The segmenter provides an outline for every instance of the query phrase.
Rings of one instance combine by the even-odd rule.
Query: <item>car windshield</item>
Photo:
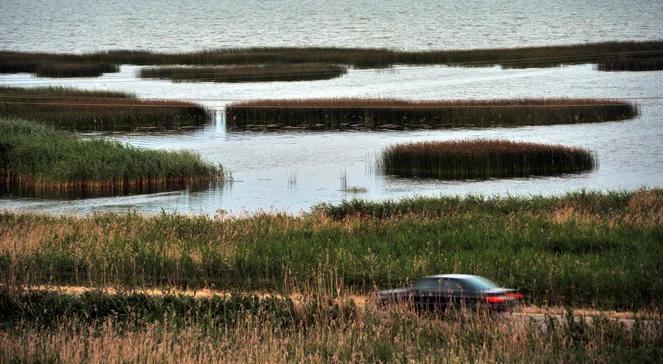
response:
[[[485,278],[477,276],[473,276],[471,277],[465,278],[461,280],[461,284],[465,289],[472,290],[480,291],[493,289],[500,288],[497,284]]]

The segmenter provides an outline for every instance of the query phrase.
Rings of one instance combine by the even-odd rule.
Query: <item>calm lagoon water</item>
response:
[[[200,131],[172,134],[126,134],[106,136],[140,147],[198,151],[205,159],[222,164],[233,173],[234,181],[221,187],[199,192],[184,191],[146,195],[62,201],[0,198],[0,208],[58,213],[87,213],[97,211],[122,211],[199,213],[214,214],[221,210],[237,214],[266,210],[301,212],[320,202],[338,202],[347,198],[392,199],[406,196],[471,194],[504,195],[557,194],[584,188],[595,190],[628,190],[648,186],[663,186],[663,99],[663,72],[598,72],[590,65],[542,69],[504,70],[500,68],[399,67],[389,70],[352,70],[341,78],[326,81],[223,84],[136,80],[137,66],[124,65],[119,73],[92,79],[39,79],[26,74],[0,75],[0,84],[30,87],[52,85],[134,92],[140,97],[193,100],[219,112],[214,124]],[[659,39],[663,34],[663,3],[659,1],[626,1],[604,0],[573,1],[399,0],[335,0],[230,1],[204,0],[89,1],[85,0],[35,1],[1,0],[0,49],[60,52],[84,52],[111,49],[135,49],[174,51],[257,46],[315,46],[382,47],[405,49],[438,49],[500,47],[605,41]],[[547,97],[596,97],[629,98],[641,106],[641,117],[621,122],[537,127],[422,131],[225,132],[223,109],[230,101],[270,97],[287,98],[335,97],[392,97],[409,99]],[[390,144],[407,141],[459,139],[465,138],[496,138],[565,144],[590,148],[596,153],[600,166],[592,172],[562,177],[450,182],[400,179],[381,175],[374,167],[380,151]],[[367,192],[354,194],[341,190],[344,185],[365,188]]]
[[[198,131],[173,134],[123,134],[106,136],[140,147],[174,150],[185,149],[197,151],[208,160],[222,164],[231,171],[235,181],[218,188],[196,192],[183,191],[148,195],[57,201],[26,199],[1,199],[0,203],[11,210],[24,209],[57,213],[87,213],[95,211],[125,211],[129,209],[151,213],[163,211],[215,214],[221,210],[236,214],[265,210],[298,213],[320,202],[338,202],[344,199],[361,198],[380,200],[417,195],[446,195],[467,194],[508,195],[557,194],[581,189],[602,190],[626,190],[663,185],[663,101],[651,96],[662,96],[663,72],[598,72],[591,64],[558,68],[507,70],[499,68],[397,67],[393,70],[351,70],[346,76],[332,80],[308,82],[276,82],[243,84],[177,83],[135,79],[137,66],[123,66],[120,73],[106,75],[96,79],[50,80],[34,78],[26,74],[0,76],[0,84],[42,86],[47,84],[92,89],[109,89],[133,92],[141,97],[193,100],[219,112],[213,125]],[[640,105],[641,114],[637,119],[606,123],[510,128],[401,131],[249,132],[226,132],[222,108],[231,101],[265,97],[299,98],[355,96],[423,99],[450,98],[493,98],[497,95],[502,98],[539,97],[594,97],[627,98]],[[374,166],[380,151],[390,144],[407,141],[461,139],[467,138],[498,138],[583,146],[595,151],[600,167],[589,173],[556,177],[450,182],[430,180],[407,180],[382,175]],[[342,190],[343,185],[366,188],[366,193],[350,193]]]

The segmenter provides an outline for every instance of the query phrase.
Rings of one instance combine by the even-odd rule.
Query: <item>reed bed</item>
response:
[[[63,129],[75,131],[130,131],[144,129],[152,130],[157,129],[161,130],[183,128],[194,128],[204,126],[210,118],[209,112],[203,107],[193,103],[168,100],[140,100],[132,95],[118,92],[88,91],[64,88],[30,88],[0,87],[0,117],[10,117],[37,121]]]
[[[457,140],[438,142],[419,142],[399,144],[388,147],[384,150],[378,164],[383,173],[403,177],[413,177],[434,178],[451,180],[519,177],[576,173],[594,169],[595,163],[591,150],[564,146],[500,140]]]
[[[563,319],[549,318],[544,322],[502,319],[493,315],[482,314],[441,317],[416,314],[406,307],[395,307],[386,312],[372,305],[359,309],[351,303],[333,304],[321,299],[313,300],[303,308],[295,309],[291,302],[282,300],[235,297],[197,300],[171,296],[156,299],[137,295],[111,296],[100,294],[77,296],[28,294],[17,296],[2,295],[3,322],[0,331],[0,362],[76,362],[105,363],[146,362],[197,363],[220,362],[368,362],[606,362],[657,361],[663,341],[663,326],[660,321],[636,321],[632,329],[602,317],[589,321],[577,320],[570,310]]]
[[[284,64],[282,65],[260,65],[238,66],[206,66],[184,67],[151,67],[141,69],[140,74],[141,78],[149,78],[170,79],[174,81],[198,81],[231,83],[248,82],[293,81],[324,80],[339,77],[347,72],[347,67],[330,64]]]
[[[226,107],[226,119],[228,127],[232,129],[279,128],[285,127],[306,128],[433,128],[480,127],[567,124],[612,121],[632,118],[638,115],[638,107],[625,101],[602,99],[521,99],[499,100],[457,100],[413,101],[389,99],[349,99],[253,100],[233,103]]]
[[[190,186],[202,187],[223,179],[223,169],[203,161],[199,155],[189,152],[171,152],[140,149],[101,139],[91,140],[82,140],[75,136],[49,127],[25,121],[0,119],[0,185],[5,192],[25,196],[52,197],[84,197],[136,193],[144,193],[180,189]]]
[[[111,73],[118,72],[119,68],[117,65],[104,63],[77,64],[71,63],[65,64],[55,63],[50,63],[46,64],[43,64],[36,66],[33,72],[36,76],[43,77],[61,78],[78,77],[96,77],[100,76],[104,73]]]
[[[630,55],[661,55],[663,51],[663,41],[647,41],[610,42],[536,47],[488,49],[413,51],[402,51],[387,49],[355,48],[321,48],[313,47],[255,48],[210,50],[186,53],[156,53],[143,51],[117,50],[85,54],[66,54],[30,53],[7,51],[0,52],[0,70],[9,67],[18,68],[23,64],[27,65],[47,62],[72,63],[97,63],[155,65],[221,65],[323,63],[341,64],[367,68],[386,67],[398,64],[406,64],[419,65],[434,64],[458,66],[480,66],[501,65],[507,67],[549,67],[570,64],[592,63],[599,64]]]
[[[406,285],[423,275],[450,272],[480,274],[506,286],[521,289],[533,304],[563,306],[567,305],[625,309],[662,306],[663,270],[659,256],[650,252],[660,251],[663,231],[663,190],[645,190],[619,193],[581,193],[558,197],[503,198],[445,197],[380,203],[358,202],[335,206],[321,206],[311,213],[300,217],[266,214],[237,218],[164,214],[153,216],[104,214],[82,217],[58,217],[28,214],[0,213],[0,281],[13,286],[46,284],[127,287],[169,287],[291,291],[304,290],[323,278],[332,291],[350,290],[371,292],[378,288]]]
[[[624,57],[598,64],[597,69],[603,71],[654,71],[663,70],[663,57],[657,56],[659,57]]]

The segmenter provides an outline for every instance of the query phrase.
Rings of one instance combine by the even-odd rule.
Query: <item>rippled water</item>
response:
[[[166,51],[253,46],[329,46],[380,47],[414,49],[434,49],[494,47],[660,38],[663,33],[663,3],[659,0],[594,0],[572,1],[524,0],[491,1],[487,0],[379,0],[241,0],[117,0],[111,1],[89,0],[1,0],[0,5],[0,47],[5,49],[77,52],[105,49],[141,49]]]
[[[215,214],[219,209],[236,213],[264,209],[296,212],[321,202],[337,202],[346,198],[390,199],[404,196],[477,193],[492,194],[555,194],[582,188],[611,190],[663,185],[663,130],[661,126],[663,100],[650,97],[662,97],[663,72],[597,72],[590,64],[560,68],[507,70],[499,68],[397,67],[392,70],[352,70],[341,78],[326,81],[219,84],[136,80],[136,66],[123,66],[121,72],[92,79],[38,79],[26,74],[0,75],[0,84],[27,86],[62,85],[90,89],[122,90],[136,93],[140,97],[194,100],[220,112],[215,124],[201,131],[178,134],[130,134],[110,136],[121,141],[146,148],[191,149],[232,171],[235,181],[221,188],[198,192],[175,192],[149,195],[60,201],[0,198],[0,207],[55,212],[125,211],[130,208],[146,212],[170,211]],[[377,1],[345,0],[224,1],[214,0],[172,1],[4,0],[0,2],[0,49],[77,52],[119,48],[173,51],[256,46],[332,46],[434,49],[497,47],[605,41],[659,39],[663,34],[663,1],[590,0],[586,1],[390,0]],[[357,96],[417,99],[541,97],[603,97],[630,98],[641,106],[641,117],[623,122],[536,127],[421,131],[349,131],[258,133],[225,131],[222,110],[229,101],[257,98],[353,97]],[[450,182],[398,179],[381,175],[375,168],[375,160],[384,146],[403,141],[457,139],[461,138],[500,138],[585,146],[595,151],[600,164],[597,170],[584,174],[559,177]],[[367,192],[354,194],[341,190],[344,185],[365,188]]]
[[[556,194],[583,188],[607,190],[635,189],[644,186],[663,186],[663,100],[650,97],[662,97],[663,72],[598,72],[590,64],[558,68],[506,70],[500,68],[398,67],[393,70],[351,70],[346,76],[332,80],[308,82],[276,82],[243,84],[175,83],[155,80],[145,81],[135,79],[136,66],[123,66],[121,72],[90,80],[50,80],[34,78],[26,74],[0,76],[0,84],[44,86],[52,84],[91,89],[109,89],[133,92],[140,96],[194,100],[220,111],[230,101],[266,97],[295,98],[353,96],[410,98],[415,99],[545,97],[596,97],[629,98],[641,106],[641,116],[632,120],[605,123],[511,128],[437,130],[433,131],[381,131],[269,132],[226,132],[221,112],[214,125],[201,131],[179,134],[132,134],[111,136],[118,140],[142,147],[195,150],[208,160],[221,163],[232,172],[235,181],[221,188],[198,192],[177,192],[148,195],[63,201],[17,200],[1,199],[0,204],[8,208],[55,212],[125,211],[130,208],[145,212],[171,211],[215,214],[219,209],[239,214],[244,211],[271,210],[298,212],[321,202],[336,202],[349,198],[385,199],[416,195],[467,194],[507,195]],[[563,144],[588,147],[596,153],[600,166],[592,172],[569,176],[478,181],[445,182],[432,180],[406,180],[381,175],[374,167],[376,158],[385,146],[404,141],[458,139],[463,138],[499,138]],[[365,188],[368,192],[355,194],[341,191],[343,184]]]

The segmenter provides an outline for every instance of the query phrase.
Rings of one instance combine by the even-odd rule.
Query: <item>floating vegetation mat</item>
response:
[[[203,127],[210,119],[210,113],[203,107],[194,103],[168,100],[148,100],[138,99],[132,95],[119,92],[88,91],[64,88],[28,88],[0,87],[0,117],[11,117],[37,121],[63,129],[75,131],[131,131],[143,129],[155,129],[162,130]]]
[[[510,68],[551,67],[562,65],[590,63],[599,65],[622,57],[659,56],[663,55],[663,41],[647,41],[610,42],[534,47],[457,50],[402,51],[389,49],[314,47],[290,47],[230,49],[209,50],[185,53],[158,53],[143,51],[120,50],[83,54],[28,53],[24,52],[4,51],[0,52],[0,72],[34,72],[36,66],[51,63],[91,63],[153,65],[237,65],[315,63],[340,64],[366,68],[388,67],[398,64],[427,65],[431,64],[459,66],[486,66],[499,65]]]
[[[165,67],[151,67],[142,69],[139,74],[143,78],[149,78],[170,79],[175,81],[224,82],[228,83],[251,82],[290,81],[324,80],[339,77],[347,72],[347,67],[330,64],[293,64],[271,65],[230,66]]]
[[[232,129],[265,129],[296,128],[322,129],[331,128],[384,128],[388,129],[417,128],[487,127],[584,123],[630,119],[638,115],[638,107],[630,103],[616,100],[598,99],[536,99],[412,101],[388,99],[358,99],[265,100],[257,100],[234,103],[226,107],[226,119],[228,127]]]
[[[586,171],[594,168],[595,162],[592,153],[585,149],[563,146],[499,140],[459,140],[461,141],[422,142],[399,144],[386,148],[378,164],[385,174],[407,177],[417,177],[447,179],[451,180],[519,177],[543,175],[556,175]]]

